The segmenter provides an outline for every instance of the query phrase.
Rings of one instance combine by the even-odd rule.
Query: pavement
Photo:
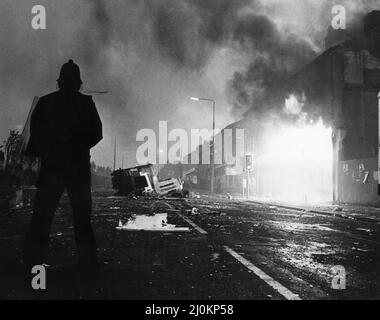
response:
[[[351,214],[373,214],[377,219],[364,220],[314,213],[309,210],[300,211],[271,204],[206,197],[182,199],[158,199],[114,197],[111,192],[94,192],[93,197],[93,223],[99,248],[100,269],[90,274],[83,274],[76,269],[76,255],[70,206],[66,195],[62,198],[57,212],[51,234],[51,242],[47,262],[47,289],[36,291],[29,286],[33,275],[25,273],[20,256],[23,236],[31,216],[31,208],[14,210],[0,217],[0,299],[119,299],[175,300],[179,299],[226,300],[371,299],[380,299],[380,224],[374,211],[368,212],[366,208],[357,207]],[[119,221],[126,222],[134,214],[139,215],[168,212],[168,223],[190,228],[190,232],[157,232],[116,230]],[[348,208],[343,208],[341,213],[349,214]]]
[[[336,205],[328,203],[320,203],[316,204],[310,203],[299,203],[279,201],[275,201],[270,199],[260,198],[252,198],[248,199],[240,198],[236,198],[240,201],[245,201],[258,204],[263,204],[273,206],[280,208],[289,209],[297,211],[326,215],[330,215],[346,219],[354,219],[362,221],[371,222],[380,222],[380,208],[375,207],[371,206],[363,206],[341,203],[343,204]]]

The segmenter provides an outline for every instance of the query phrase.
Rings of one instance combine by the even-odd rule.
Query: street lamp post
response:
[[[214,171],[215,147],[215,113],[216,103],[214,99],[204,98],[195,97],[191,97],[191,100],[196,101],[205,101],[212,102],[213,110],[213,122],[212,137],[211,156],[211,180],[210,182],[211,184],[210,191],[212,195],[214,192],[214,182],[215,176]]]
[[[378,94],[378,125],[379,123],[378,130],[378,165],[378,196],[380,196],[380,91]]]

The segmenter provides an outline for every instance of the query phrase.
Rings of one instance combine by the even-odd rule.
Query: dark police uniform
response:
[[[24,262],[30,266],[42,264],[46,256],[52,220],[61,196],[65,189],[69,196],[73,212],[75,237],[80,265],[89,265],[96,264],[96,244],[91,222],[91,209],[92,205],[91,190],[90,149],[102,139],[102,124],[91,96],[84,95],[74,90],[60,90],[40,98],[31,117],[31,135],[25,155],[40,157],[41,161],[41,168],[38,180],[32,220],[24,241]]]

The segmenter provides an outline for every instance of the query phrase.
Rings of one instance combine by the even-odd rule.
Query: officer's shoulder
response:
[[[57,99],[58,92],[53,92],[39,97],[38,102],[36,106],[36,108],[40,110],[43,109],[43,110],[47,107],[55,104],[55,102]]]
[[[49,101],[56,98],[58,94],[58,91],[56,91],[42,96],[40,97],[39,98],[39,102],[44,102]]]
[[[87,95],[80,92],[78,92],[78,96],[82,99],[88,101],[92,101],[93,99],[94,98],[90,95]]]

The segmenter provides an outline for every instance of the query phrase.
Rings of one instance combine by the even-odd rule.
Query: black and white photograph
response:
[[[191,318],[240,319],[240,303],[268,300],[380,300],[380,0],[0,0],[0,300],[119,300],[139,303],[136,318]]]

